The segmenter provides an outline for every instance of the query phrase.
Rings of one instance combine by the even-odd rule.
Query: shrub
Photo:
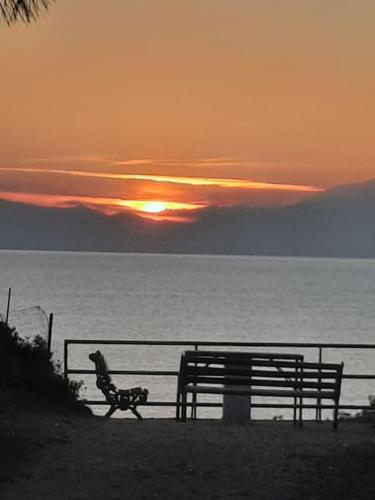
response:
[[[375,395],[369,395],[368,397],[369,405],[370,409],[365,409],[359,412],[354,415],[347,412],[339,412],[339,419],[349,421],[364,421],[375,422]]]
[[[84,408],[78,400],[79,390],[82,383],[67,380],[63,377],[60,367],[52,362],[50,353],[48,352],[46,343],[42,337],[37,336],[30,340],[20,338],[15,329],[11,328],[5,323],[0,322],[0,388],[20,393],[40,403],[44,403],[54,407],[61,407],[78,410]]]

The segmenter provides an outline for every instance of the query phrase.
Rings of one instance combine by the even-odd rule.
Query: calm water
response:
[[[242,341],[307,341],[375,343],[375,260],[353,260],[245,257],[62,253],[54,252],[0,252],[1,285],[0,311],[5,311],[8,286],[13,288],[10,321],[24,333],[32,335],[37,328],[46,329],[41,314],[29,307],[39,304],[44,310],[55,314],[53,347],[56,359],[62,359],[62,343],[65,338],[98,339],[124,339]],[[112,368],[135,368],[146,367],[176,369],[181,348],[102,348]],[[326,354],[326,360],[345,361],[345,371],[375,373],[373,358],[367,351],[338,351]],[[175,384],[170,380],[122,379],[117,380],[118,385],[141,384],[149,387],[154,398],[175,399]],[[343,395],[345,401],[365,403],[367,395],[375,392],[375,380],[371,388],[371,382],[346,382]],[[71,367],[91,367],[87,355],[91,348],[72,348]],[[85,396],[98,397],[97,389],[88,381]],[[316,353],[305,352],[306,356],[316,360]],[[36,325],[29,333],[29,325]]]

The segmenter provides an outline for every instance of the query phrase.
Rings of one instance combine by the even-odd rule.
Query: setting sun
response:
[[[166,210],[166,205],[164,202],[156,201],[151,201],[149,202],[145,202],[142,208],[143,211],[149,213],[160,213]]]
[[[207,205],[203,202],[198,203],[186,202],[161,201],[151,200],[116,200],[116,205],[129,208],[137,212],[141,212],[145,213],[156,214],[167,211],[174,211],[195,210],[203,208]]]

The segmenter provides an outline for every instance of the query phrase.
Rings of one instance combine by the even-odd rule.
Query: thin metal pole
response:
[[[197,417],[197,394],[193,392],[192,397],[191,416],[192,419],[196,419]],[[196,342],[194,345],[194,350],[197,351],[198,349],[198,345]],[[196,362],[195,365],[196,366],[197,366]],[[194,386],[196,385],[195,383]]]
[[[48,328],[48,338],[47,345],[48,353],[51,354],[51,349],[52,335],[53,321],[53,317],[54,317],[53,313],[50,313],[49,317]]]
[[[319,422],[323,421],[322,420],[322,419],[321,398],[318,398],[317,401],[316,416],[316,420]],[[318,362],[321,363],[322,363],[322,347],[321,345],[318,349],[319,354],[318,355]],[[321,377],[319,376],[318,378],[318,382],[321,383],[322,381]],[[319,369],[319,375],[321,374],[321,369]]]
[[[64,342],[64,377],[66,381],[68,378],[68,373],[67,375],[68,367],[68,342],[66,339]]]
[[[6,318],[5,323],[8,324],[9,315],[10,309],[11,291],[11,288],[9,288],[8,293],[7,307],[6,314]]]

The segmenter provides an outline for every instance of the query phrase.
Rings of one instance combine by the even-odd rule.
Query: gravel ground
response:
[[[330,423],[306,423],[303,430],[283,421],[257,421],[244,425],[227,425],[219,421],[200,421],[180,423],[170,420],[146,420],[142,422],[130,419],[112,419],[108,421],[98,417],[64,416],[51,414],[11,415],[3,416],[0,437],[0,496],[1,500],[44,499],[93,499],[107,500],[112,499],[195,499],[316,500],[371,500],[375,498],[375,429],[370,424],[355,422],[340,423],[338,432],[333,431]]]

